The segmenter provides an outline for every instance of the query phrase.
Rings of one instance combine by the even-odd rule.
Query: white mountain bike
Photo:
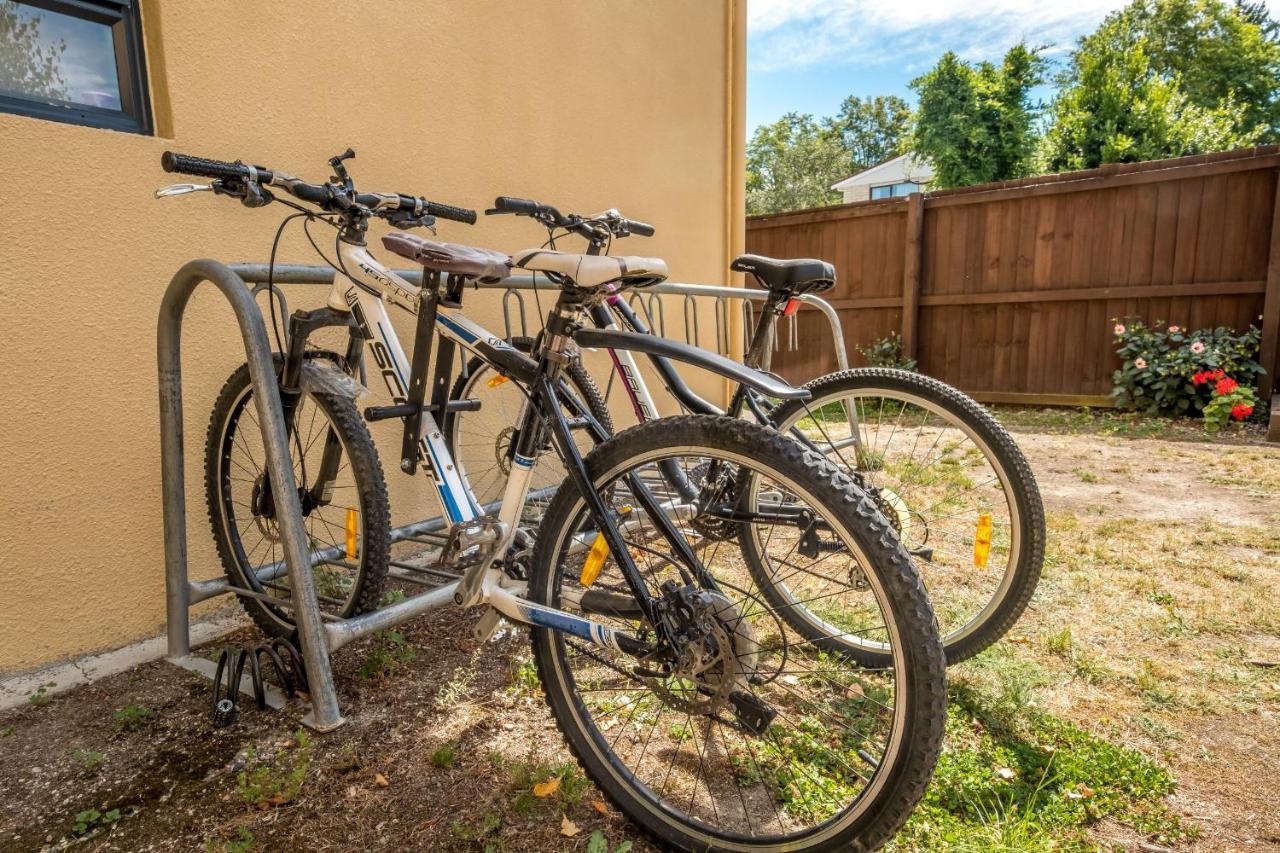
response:
[[[352,392],[365,346],[394,395],[394,405],[365,409],[364,419],[397,418],[405,422],[400,467],[407,475],[425,467],[447,524],[436,572],[455,578],[459,606],[490,606],[482,623],[494,628],[498,614],[532,629],[533,650],[547,702],[572,751],[605,795],[663,843],[689,850],[781,851],[874,848],[895,833],[922,796],[940,748],[945,714],[945,665],[933,616],[915,568],[866,494],[820,456],[772,430],[731,418],[690,416],[650,421],[604,441],[584,458],[576,443],[574,421],[596,434],[600,427],[562,380],[582,314],[611,288],[625,290],[662,281],[666,266],[656,259],[579,255],[533,249],[513,256],[393,234],[383,244],[423,265],[423,287],[414,286],[372,257],[364,238],[372,218],[404,228],[431,225],[434,216],[471,222],[475,213],[410,195],[358,193],[342,162],[349,154],[331,159],[335,175],[327,184],[310,184],[263,167],[166,153],[165,170],[217,179],[207,188],[255,207],[278,200],[336,228],[335,281],[324,309],[294,312],[279,360],[279,388],[322,608],[329,615],[353,615],[376,606],[388,571],[389,510],[382,468]],[[269,633],[292,631],[290,583],[278,553],[276,515],[245,367],[234,372],[216,403],[208,434],[207,482],[211,524],[227,574],[250,615]],[[450,398],[447,387],[457,346],[527,390],[510,442],[508,475],[498,506],[486,512],[451,457],[435,418],[476,404]],[[560,288],[538,347],[524,354],[458,312],[466,282],[506,275],[512,265],[547,275]],[[838,632],[827,644],[796,631],[734,547],[697,532],[713,524],[734,526],[761,543],[772,584],[813,571],[860,572],[867,585],[815,602]],[[531,550],[518,532],[535,461],[549,443],[568,475],[549,503]],[[680,355],[780,399],[801,399],[809,393],[690,346]],[[877,646],[887,657],[886,666],[868,670],[838,651],[845,636]],[[407,358],[388,320],[387,303],[417,316],[413,358]],[[342,354],[308,349],[308,335],[324,326],[348,330]],[[671,493],[659,471],[674,466],[702,484],[692,497]],[[315,206],[303,209],[274,191]]]

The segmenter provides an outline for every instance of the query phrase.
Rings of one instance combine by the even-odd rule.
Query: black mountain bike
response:
[[[1005,635],[1025,610],[1038,584],[1044,558],[1045,532],[1043,505],[1032,470],[1010,435],[982,406],[955,388],[913,371],[864,367],[825,375],[804,385],[812,396],[804,401],[781,400],[740,384],[726,412],[773,426],[820,453],[851,476],[866,490],[916,560],[940,623],[950,664],[972,657]],[[798,309],[805,293],[822,293],[835,285],[834,267],[820,260],[779,260],[746,254],[734,260],[732,269],[750,274],[768,293],[745,356],[745,365],[766,370],[778,319]],[[483,413],[451,416],[445,427],[453,448],[472,475],[486,477],[502,453],[501,420],[493,421],[489,413],[512,406],[516,390],[494,386],[494,373],[473,360],[454,385],[463,396],[483,400]],[[592,305],[588,313],[597,330],[579,337],[584,345],[608,349],[618,378],[639,420],[648,422],[659,415],[632,352],[612,346],[611,332],[619,327],[646,334],[651,330],[619,291]],[[585,238],[588,253],[606,252],[615,237],[652,234],[652,228],[630,229],[613,210],[594,217],[563,215],[553,207],[530,201],[501,199],[501,211],[530,216],[549,229],[549,245],[567,234]],[[655,335],[641,348],[664,385],[686,411],[707,415],[722,412],[690,389],[673,362],[678,345]],[[856,576],[806,576],[774,587],[781,597],[775,603],[816,599],[846,586],[865,582]],[[795,606],[782,609],[797,629],[821,638],[835,631],[814,607]],[[598,387],[576,361],[576,383],[601,423],[610,416]],[[744,539],[744,557],[758,566],[757,545]],[[873,646],[864,649],[868,662],[884,658]],[[512,342],[519,346],[533,346],[528,338]],[[672,484],[688,489],[673,475]]]

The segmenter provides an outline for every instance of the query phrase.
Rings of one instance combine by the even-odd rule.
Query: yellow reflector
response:
[[[508,381],[508,377],[503,375],[497,375],[487,381],[487,387],[491,389],[495,388]]]
[[[584,563],[579,582],[584,586],[591,586],[598,578],[609,552],[609,548],[603,533],[598,533],[593,542]],[[618,517],[622,518],[629,514],[633,508],[629,505],[623,505],[618,512]]]
[[[346,511],[345,532],[346,536],[345,541],[345,554],[348,559],[355,559],[357,555],[357,542],[358,512],[356,508],[349,507]]]
[[[992,516],[988,513],[979,513],[975,534],[974,553],[974,567],[983,568],[987,566],[991,548],[993,527]]]
[[[594,540],[584,563],[579,582],[584,586],[591,586],[597,580],[609,551],[608,545],[602,533],[598,533]]]

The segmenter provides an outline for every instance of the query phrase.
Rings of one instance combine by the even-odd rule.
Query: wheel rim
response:
[[[868,386],[848,392],[834,392],[809,400],[808,411],[798,410],[777,426],[786,435],[796,427],[833,463],[846,470],[857,470],[867,485],[890,492],[890,500],[882,495],[878,504],[887,518],[905,502],[911,523],[902,538],[904,546],[914,553],[915,561],[934,606],[945,644],[961,643],[981,629],[999,609],[1014,584],[1023,549],[1022,518],[1013,483],[996,458],[994,449],[972,426],[930,399],[895,388]],[[992,540],[986,568],[973,567],[974,547],[982,510],[973,502],[943,520],[922,518],[931,508],[928,501],[918,503],[912,489],[894,483],[894,469],[907,472],[905,479],[912,479],[911,459],[890,459],[893,445],[937,452],[937,444],[950,432],[954,441],[960,437],[981,455],[985,468],[974,484],[988,499],[982,506],[990,509]],[[844,401],[854,401],[864,455],[872,464],[860,464],[850,447],[835,449],[812,424],[818,424],[836,444],[850,437]],[[927,441],[914,441],[901,429],[903,421],[912,417],[922,422],[921,432],[933,429],[938,434]],[[885,401],[907,404],[900,412],[885,414]],[[932,548],[932,561],[919,555],[920,548]],[[921,543],[919,525],[924,524],[929,537]],[[958,446],[949,457],[963,457]],[[965,528],[956,522],[961,519],[972,526]]]
[[[893,619],[885,619],[886,648],[890,662],[884,671],[850,675],[854,680],[841,688],[861,697],[855,704],[871,708],[878,696],[889,696],[892,706],[880,702],[881,708],[891,708],[888,719],[883,721],[883,739],[876,767],[860,764],[864,775],[851,806],[821,815],[823,797],[838,797],[854,767],[830,766],[821,774],[813,764],[780,769],[769,762],[802,748],[825,758],[854,756],[821,743],[790,706],[778,716],[789,732],[771,743],[743,738],[740,768],[749,783],[752,772],[759,776],[755,791],[724,794],[720,806],[737,801],[744,817],[754,810],[759,821],[744,820],[746,831],[728,832],[711,822],[722,823],[719,813],[704,806],[702,816],[680,809],[665,795],[673,770],[646,766],[646,754],[654,754],[655,734],[665,722],[675,726],[655,735],[673,755],[669,767],[677,766],[671,743],[686,741],[703,746],[702,756],[719,748],[724,755],[735,755],[731,732],[720,721],[703,718],[702,723],[676,710],[673,722],[669,706],[660,702],[656,711],[641,699],[610,709],[609,700],[619,693],[640,695],[639,687],[608,689],[604,679],[620,677],[569,645],[575,642],[557,634],[550,638],[555,677],[568,686],[573,698],[570,705],[577,726],[582,729],[601,763],[617,783],[634,789],[653,816],[671,822],[674,815],[685,814],[679,825],[705,835],[705,843],[758,850],[763,845],[819,844],[856,821],[874,801],[894,768],[906,718],[904,662],[898,625]],[[766,671],[782,658],[781,667],[761,690],[769,688],[785,702],[789,690],[808,689],[809,679],[839,679],[838,673],[856,674],[852,663],[819,649],[773,614],[773,630],[789,639],[788,653],[769,640],[769,632],[759,632],[757,672]],[[723,585],[722,592],[739,605],[739,615],[756,619],[771,610],[730,540],[708,543],[702,559],[708,565],[725,558],[725,576],[719,575],[711,564],[708,567]],[[551,579],[551,588],[544,591],[552,602],[572,609],[572,595],[564,596],[576,581],[576,566],[582,562],[565,553],[570,537],[581,523],[582,501],[578,501],[571,514],[575,521],[557,534],[556,552],[566,567]],[[776,832],[762,832],[769,825],[770,811],[759,797],[783,780],[790,787],[782,802],[771,802]],[[714,805],[719,786],[708,779],[701,794],[694,777],[688,809],[701,799]],[[639,745],[639,758],[620,767],[609,758],[625,738],[631,741],[632,755]],[[845,559],[865,558],[854,538],[837,524],[832,531],[846,546]],[[628,459],[627,468],[695,449],[669,448]],[[882,612],[888,607],[880,579],[872,572],[865,594],[872,597]],[[633,553],[646,554],[643,522],[626,534]],[[647,735],[628,733],[641,713],[657,713]],[[758,469],[763,465],[740,454],[719,450],[716,457]],[[613,506],[634,504],[624,485],[614,485]],[[594,586],[604,583],[613,568],[615,585],[621,581],[611,556]],[[813,505],[813,496],[787,483],[789,493]],[[602,489],[617,478],[618,468],[600,478],[596,485]],[[698,539],[689,523],[680,525],[692,542]],[[615,627],[635,631],[635,624],[618,619]],[[656,561],[650,561],[648,576],[658,578]],[[892,680],[892,687],[886,695],[882,683]],[[830,732],[831,725],[819,725],[815,729]],[[818,706],[809,707],[809,714],[817,716]],[[689,473],[697,462],[681,466]],[[812,821],[812,826],[798,827],[800,821]],[[773,477],[762,472],[757,480]]]
[[[340,431],[334,429],[328,413],[311,394],[304,393],[295,414],[296,431],[290,442],[290,455],[311,554],[318,599],[321,611],[347,617],[356,610],[364,575],[367,514],[351,465],[352,455]],[[270,500],[261,496],[270,486],[265,471],[266,457],[250,387],[245,387],[233,402],[219,441],[217,476],[222,529],[242,587],[288,602],[291,597],[291,583],[284,565],[284,550],[277,523],[270,510]],[[330,504],[316,506],[309,497],[312,473],[319,469],[326,433],[331,428],[342,446],[339,464],[330,492]],[[292,630],[293,621],[287,608],[259,600],[260,608],[284,630]],[[347,510],[355,510],[355,561],[347,560]],[[340,552],[323,561],[317,561],[317,554]]]
[[[450,443],[458,470],[480,504],[485,505],[501,498],[509,469],[505,459],[505,451],[518,424],[525,396],[516,381],[500,376],[486,364],[472,372],[464,384],[460,399],[481,399],[480,411],[453,414],[450,424]],[[534,468],[529,497],[523,511],[522,520],[533,525],[541,518],[557,486],[567,478],[567,472],[549,445],[539,455]],[[585,455],[594,445],[588,432],[578,430],[585,437],[578,441],[579,451]],[[575,394],[575,400],[586,410],[580,395]],[[502,380],[491,388],[489,383],[498,379]]]

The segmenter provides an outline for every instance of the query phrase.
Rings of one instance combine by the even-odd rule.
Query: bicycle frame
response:
[[[458,345],[511,374],[530,390],[520,418],[520,429],[512,453],[512,465],[497,514],[496,529],[485,519],[472,491],[458,471],[432,410],[421,410],[421,457],[427,464],[445,519],[455,530],[472,535],[464,542],[493,546],[487,558],[470,567],[458,583],[453,600],[463,606],[486,604],[513,621],[569,634],[591,643],[635,655],[649,653],[653,646],[593,620],[525,600],[519,590],[506,585],[506,575],[496,564],[512,545],[528,492],[537,450],[548,427],[600,533],[604,535],[642,614],[657,627],[652,599],[603,499],[592,485],[557,396],[558,360],[546,352],[566,345],[568,335],[551,335],[536,363],[484,327],[432,300],[435,333],[442,337],[441,345]],[[422,362],[415,372],[389,320],[387,301],[417,316],[424,292],[376,260],[362,243],[338,240],[339,269],[325,304],[353,326],[351,352],[360,353],[356,335],[364,337],[393,400],[401,406],[409,399],[412,384],[426,381]],[[639,505],[697,574],[702,569],[692,549],[667,517],[666,510],[640,482],[630,484]],[[558,302],[550,320],[565,322],[573,314]],[[290,353],[302,353],[306,341],[290,341]],[[552,413],[545,424],[540,413]],[[420,336],[417,346],[431,343]]]
[[[702,398],[688,385],[670,360],[658,355],[650,355],[649,360],[669,392],[689,411],[698,414],[741,416],[745,406],[762,424],[770,423],[768,404],[757,391],[740,384],[735,390],[727,410],[723,410]],[[644,380],[634,356],[630,351],[610,349],[609,353],[615,373],[619,376],[637,417],[642,422],[659,418],[652,394]],[[601,329],[619,329],[618,318],[631,330],[643,334],[654,334],[620,293],[613,293],[601,304],[594,306],[589,313],[594,324]],[[767,369],[769,334],[777,321],[772,302],[768,300],[762,310],[744,361],[749,367]],[[857,454],[860,441],[855,405],[845,400],[846,415],[851,426],[850,438],[836,443],[837,449],[853,445]],[[811,440],[798,430],[792,430],[790,436],[813,449],[817,449]]]

